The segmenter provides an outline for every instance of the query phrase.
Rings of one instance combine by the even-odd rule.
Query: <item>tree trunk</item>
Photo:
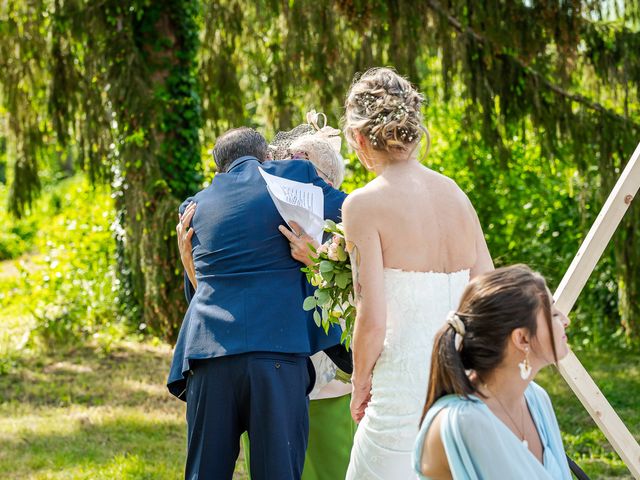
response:
[[[198,131],[200,124],[200,99],[195,89],[195,60],[198,36],[194,1],[155,1],[128,18],[134,42],[129,43],[127,55],[138,55],[141,63],[133,62],[124,69],[130,68],[131,77],[144,75],[131,85],[122,85],[123,78],[113,78],[113,82],[122,82],[114,91],[113,103],[117,106],[121,128],[119,169],[114,180],[120,226],[116,233],[120,243],[120,279],[126,307],[131,309],[133,319],[141,319],[140,326],[171,341],[175,339],[186,308],[182,291],[182,274],[175,235],[178,207],[182,200],[199,189],[200,149]],[[122,75],[122,64],[115,71]],[[139,88],[133,93],[129,87]]]

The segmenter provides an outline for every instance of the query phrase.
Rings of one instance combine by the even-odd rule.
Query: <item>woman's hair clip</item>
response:
[[[460,351],[462,347],[462,343],[466,332],[465,324],[455,311],[450,311],[447,317],[447,323],[454,329],[455,333],[454,342],[456,350]]]

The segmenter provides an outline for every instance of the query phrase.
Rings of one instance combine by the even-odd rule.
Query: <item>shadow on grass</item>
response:
[[[95,406],[105,405],[116,406],[140,406],[148,408],[171,408],[184,404],[171,396],[165,386],[167,373],[169,369],[170,351],[166,346],[158,347],[142,344],[125,343],[119,346],[108,354],[97,354],[95,350],[90,348],[78,348],[36,357],[28,357],[20,361],[18,365],[12,372],[0,376],[0,402],[6,404],[29,405],[33,407],[48,406],[70,406],[74,405]]]
[[[155,418],[145,419],[143,413],[129,414],[125,411],[106,419],[99,419],[93,424],[89,416],[76,419],[71,426],[67,425],[64,433],[50,433],[22,430],[18,436],[13,438],[0,438],[0,478],[38,478],[39,474],[47,477],[54,471],[63,478],[180,478],[184,462],[184,425],[178,419],[162,420]],[[124,470],[130,470],[130,475],[120,477],[114,476]]]
[[[0,375],[0,478],[59,479],[181,479],[185,450],[184,404],[171,396],[165,386],[171,355],[169,347],[135,343],[121,343],[106,355],[90,347],[72,349],[19,359],[9,374]],[[555,369],[546,369],[536,380],[549,391],[559,422],[567,451],[594,479],[631,478],[626,468],[577,398]],[[636,406],[640,394],[640,353],[616,352],[587,352],[579,355],[585,366],[630,430],[638,439],[640,432],[640,412]],[[247,478],[242,473],[236,478]]]
[[[106,355],[91,346],[21,357],[8,374],[0,374],[0,478],[40,480],[165,479],[175,480],[183,477],[186,448],[185,404],[169,394],[165,384],[172,352],[169,346],[122,342]],[[246,480],[241,455],[234,478]]]

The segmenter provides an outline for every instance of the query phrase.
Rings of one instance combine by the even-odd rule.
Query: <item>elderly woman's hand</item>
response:
[[[309,247],[310,243],[316,250],[320,245],[302,229],[299,225],[294,222],[290,222],[292,230],[290,230],[285,226],[281,225],[278,227],[281,233],[289,240],[291,249],[291,255],[295,260],[299,261],[308,266],[314,264],[310,257],[312,253]]]
[[[189,228],[191,220],[195,212],[196,204],[192,202],[188,205],[183,214],[179,215],[179,221],[176,227],[176,229],[178,240],[178,245],[181,261],[186,272],[193,286],[197,288],[197,282],[195,274],[195,268],[192,253],[192,245],[191,240],[194,230],[193,228]]]

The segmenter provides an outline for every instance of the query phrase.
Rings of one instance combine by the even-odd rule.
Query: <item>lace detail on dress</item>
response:
[[[347,480],[382,479],[396,480],[417,478],[411,463],[411,456],[426,395],[432,347],[435,334],[446,321],[447,313],[457,307],[462,293],[469,280],[469,269],[451,273],[425,272],[412,272],[394,269],[384,269],[384,276],[387,313],[384,347],[373,371],[372,388],[372,397],[356,433]]]

